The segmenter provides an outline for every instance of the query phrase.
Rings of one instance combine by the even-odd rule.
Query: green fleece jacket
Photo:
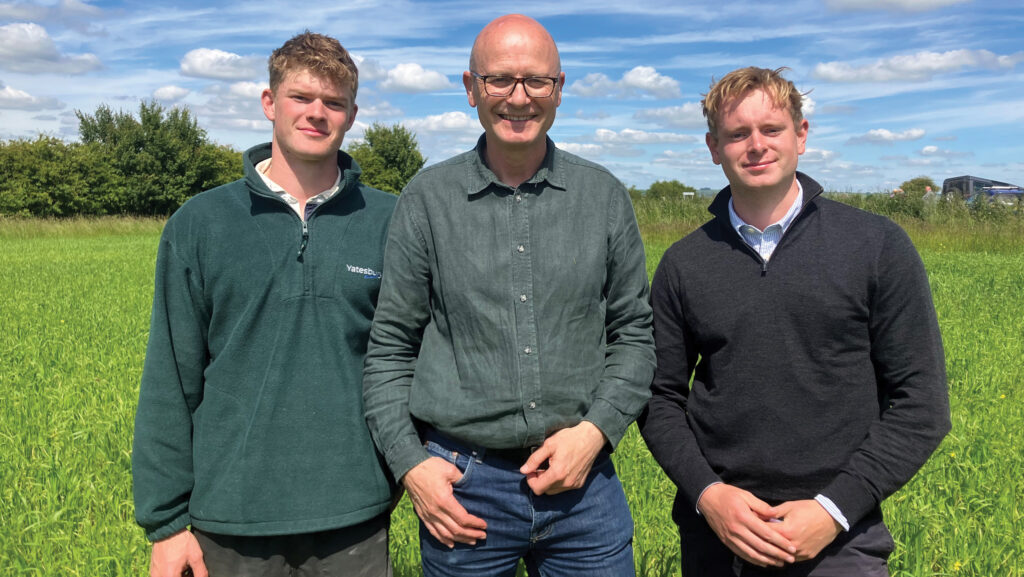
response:
[[[271,144],[263,144],[244,153],[245,178],[194,196],[169,219],[159,244],[150,334],[136,417],[132,463],[136,517],[150,541],[165,538],[190,524],[205,531],[237,535],[280,535],[335,529],[362,522],[388,511],[393,485],[367,432],[362,405],[362,365],[379,288],[386,232],[396,197],[360,184],[358,164],[340,151],[341,191],[318,207],[305,224],[285,201],[268,189],[253,166],[270,156]]]

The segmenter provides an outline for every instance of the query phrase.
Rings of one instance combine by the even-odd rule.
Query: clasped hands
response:
[[[759,499],[749,492],[722,482],[708,487],[700,497],[698,508],[718,537],[731,551],[746,561],[759,566],[777,566],[812,559],[840,533],[842,528],[816,500],[788,501],[774,507]]]
[[[431,457],[409,470],[402,479],[417,514],[433,537],[451,549],[456,542],[475,545],[478,540],[486,539],[486,521],[470,513],[454,498],[453,485],[462,475],[461,471],[453,464],[439,457]],[[560,430],[550,436],[527,460],[520,469],[532,491],[537,495],[546,494],[550,495],[581,488],[585,482],[595,459],[605,443],[605,437],[597,427],[588,421],[582,421],[579,425]]]

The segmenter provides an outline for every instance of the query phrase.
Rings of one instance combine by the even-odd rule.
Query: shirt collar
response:
[[[270,179],[268,175],[271,165],[272,158],[268,158],[258,163],[255,167],[257,172],[269,189],[290,204],[298,204],[298,201],[292,196],[282,187]],[[327,189],[311,197],[307,200],[307,204],[319,204],[333,197],[341,189],[341,171],[339,167],[334,184]]]
[[[782,231],[785,232],[799,213],[803,204],[804,190],[802,185],[797,178],[798,190],[798,194],[785,215],[778,221],[769,225],[766,229],[776,225],[781,226]],[[728,211],[730,223],[733,229],[739,232],[742,227],[749,226],[753,226],[747,223],[736,213],[734,208],[733,197],[730,196],[728,203]],[[765,231],[758,231],[762,233]]]
[[[565,165],[564,152],[557,148],[551,138],[545,137],[546,143],[546,154],[537,172],[525,182],[530,183],[546,182],[555,188],[564,189]],[[474,150],[475,154],[469,168],[470,172],[466,194],[473,195],[483,191],[493,184],[507,188],[486,164],[485,158],[486,144],[486,134],[480,136]]]

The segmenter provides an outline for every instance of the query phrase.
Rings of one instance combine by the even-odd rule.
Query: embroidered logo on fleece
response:
[[[346,264],[346,269],[350,272],[358,274],[362,274],[364,279],[381,279],[381,273],[369,268],[353,266],[353,265]]]

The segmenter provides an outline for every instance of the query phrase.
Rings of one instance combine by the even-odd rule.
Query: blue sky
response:
[[[358,60],[361,74],[357,123],[345,142],[354,142],[371,122],[402,123],[414,131],[430,164],[472,147],[481,129],[460,85],[473,39],[483,24],[504,13],[520,12],[538,19],[550,30],[560,48],[567,84],[551,136],[560,146],[612,169],[624,183],[645,188],[653,181],[675,179],[697,187],[721,188],[726,182],[707,152],[699,100],[711,81],[740,66],[789,67],[788,77],[810,95],[805,109],[812,129],[799,167],[831,190],[877,192],[922,174],[940,181],[966,173],[1024,185],[1024,11],[1017,0],[841,0],[764,2],[609,0],[529,2],[397,1],[342,0],[300,3],[288,9],[281,0],[134,1],[62,0],[58,2],[0,2],[0,139],[31,138],[40,133],[74,139],[77,135],[76,109],[91,113],[101,103],[135,112],[141,99],[155,98],[167,106],[189,106],[213,140],[242,149],[269,139],[270,125],[261,114],[258,97],[266,82],[266,56],[289,37],[306,29],[336,36]]]

